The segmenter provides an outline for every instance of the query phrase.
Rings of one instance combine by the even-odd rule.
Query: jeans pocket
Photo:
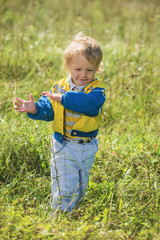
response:
[[[64,141],[61,143],[56,140],[57,139],[52,138],[51,145],[51,149],[52,153],[54,151],[55,154],[60,153],[63,148],[65,147],[66,143],[66,141]]]

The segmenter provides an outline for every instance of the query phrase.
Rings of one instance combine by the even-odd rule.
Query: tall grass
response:
[[[160,171],[159,159],[160,153],[159,137],[160,129],[160,114],[159,107],[160,91],[159,48],[160,34],[160,8],[159,1],[153,0],[95,1],[51,0],[45,1],[1,0],[0,5],[0,153],[1,166],[0,170],[1,196],[0,207],[1,239],[119,239],[160,239],[159,219],[160,207],[160,191],[159,187]],[[99,132],[99,149],[90,175],[90,179],[86,197],[78,210],[70,214],[59,213],[52,215],[50,207],[51,198],[50,183],[50,140],[52,133],[51,125],[41,121],[32,121],[24,114],[16,113],[13,108],[14,96],[28,99],[30,93],[34,94],[34,100],[38,101],[41,92],[49,90],[53,82],[65,76],[63,69],[63,50],[73,35],[82,30],[87,34],[96,38],[101,44],[104,55],[104,66],[103,79],[106,90],[106,96],[105,111],[101,128]]]

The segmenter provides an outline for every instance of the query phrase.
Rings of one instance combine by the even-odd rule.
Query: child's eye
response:
[[[78,68],[74,70],[79,71],[82,70]]]
[[[90,72],[94,71],[92,69],[88,69],[89,73]]]

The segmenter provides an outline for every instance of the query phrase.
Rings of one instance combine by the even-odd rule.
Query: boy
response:
[[[52,153],[51,166],[51,185],[53,197],[53,208],[71,212],[74,207],[75,209],[79,202],[85,194],[86,189],[89,177],[89,172],[92,166],[98,147],[98,141],[96,138],[100,124],[102,115],[103,114],[102,107],[105,101],[104,88],[101,87],[101,81],[94,76],[100,69],[102,58],[102,52],[100,47],[96,40],[79,33],[74,38],[70,44],[66,49],[64,53],[65,67],[70,74],[68,77],[53,84],[50,92],[42,92],[43,95],[37,103],[33,101],[33,94],[30,95],[30,101],[25,101],[16,97],[17,100],[15,109],[21,112],[27,112],[29,118],[48,121],[53,121]]]

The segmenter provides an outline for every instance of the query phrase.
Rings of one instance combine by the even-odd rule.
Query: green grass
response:
[[[1,197],[0,206],[0,237],[5,240],[12,239],[106,239],[117,240],[121,239],[156,240],[160,239],[160,190],[159,186],[160,178],[160,145],[159,141],[160,129],[160,72],[159,68],[160,36],[160,8],[159,1],[153,0],[96,1],[50,0],[46,1],[0,0],[0,7],[0,160],[1,164],[0,171]],[[101,128],[99,132],[99,149],[90,175],[90,179],[86,197],[78,210],[67,214],[60,212],[55,215],[51,212],[50,167],[50,140],[52,133],[51,124],[40,121],[33,121],[27,118],[26,114],[21,114],[14,111],[13,104],[15,95],[26,100],[31,92],[37,102],[41,92],[50,90],[52,83],[64,77],[65,73],[63,69],[63,51],[73,35],[81,31],[96,38],[101,44],[104,55],[103,63],[104,67],[103,79],[106,90],[106,96],[105,111]]]

